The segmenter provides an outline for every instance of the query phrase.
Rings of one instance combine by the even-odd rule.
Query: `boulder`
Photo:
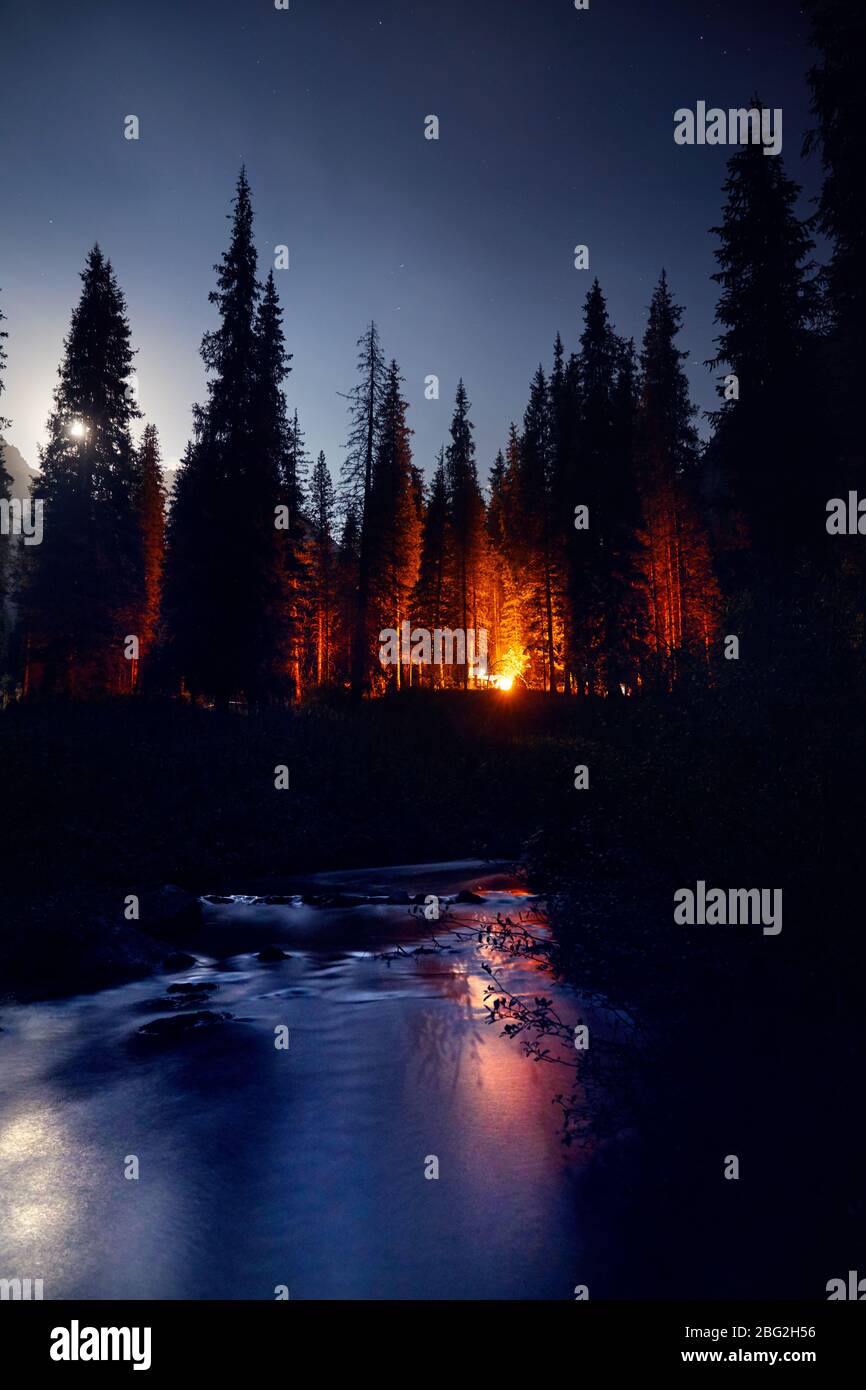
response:
[[[165,958],[162,964],[162,969],[170,973],[174,973],[191,968],[199,964],[196,958],[183,951],[178,951],[170,954]]]
[[[158,945],[123,916],[123,893],[82,887],[48,897],[32,896],[6,901],[0,943],[0,996],[21,1000],[68,996],[114,986],[148,974],[158,967],[163,954]]]
[[[352,908],[366,904],[370,900],[359,894],[351,894],[339,892],[314,893],[304,894],[302,900],[307,905],[319,908]]]
[[[270,944],[262,948],[257,955],[258,961],[266,963],[275,962],[289,958],[288,954],[276,945]]]
[[[231,1019],[232,1015],[228,1013],[205,1010],[195,1013],[180,1014],[169,1017],[156,1019],[138,1028],[138,1035],[149,1039],[168,1040],[184,1036],[196,1030],[211,1028]]]

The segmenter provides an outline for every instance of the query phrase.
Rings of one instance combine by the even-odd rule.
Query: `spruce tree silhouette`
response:
[[[134,356],[124,300],[111,266],[96,245],[86,260],[81,298],[73,312],[48,427],[49,441],[40,452],[41,471],[39,494],[44,500],[46,519],[42,544],[27,550],[23,617],[28,655],[25,681],[28,691],[69,696],[115,693],[131,689],[135,665],[124,658],[124,637],[141,633],[143,595],[143,563],[137,506],[139,469],[130,433],[131,422],[140,416],[129,381]]]

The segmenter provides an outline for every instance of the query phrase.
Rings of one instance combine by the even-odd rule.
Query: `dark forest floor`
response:
[[[759,703],[743,691],[700,695],[690,699],[577,701],[523,692],[420,694],[351,706],[341,702],[254,715],[127,700],[89,704],[12,706],[0,714],[4,825],[2,856],[16,888],[59,892],[75,884],[123,888],[174,881],[194,890],[238,889],[251,876],[475,855],[520,856],[531,837],[541,831],[540,855],[555,878],[577,866],[591,841],[598,856],[624,847],[674,874],[694,862],[708,880],[716,873],[768,883],[767,873],[834,859],[846,826],[864,808],[863,737],[857,700],[814,709],[780,701]],[[590,790],[575,791],[572,778],[578,762],[590,767]],[[276,791],[273,772],[280,763],[289,768],[290,788]]]
[[[550,711],[539,700],[459,693],[426,698],[312,705],[298,711],[247,715],[125,700],[88,705],[12,707],[0,716],[0,751],[9,837],[5,846],[17,882],[61,889],[73,883],[123,887],[172,881],[197,890],[240,889],[242,880],[265,875],[474,855],[518,855],[556,784],[569,786],[575,710]],[[275,766],[289,767],[289,790],[275,790]]]

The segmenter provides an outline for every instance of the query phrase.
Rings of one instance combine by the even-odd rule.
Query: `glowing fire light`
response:
[[[509,693],[518,689],[518,682],[525,683],[523,674],[526,664],[526,653],[515,646],[511,646],[496,662],[499,673],[491,676],[488,683],[490,687],[505,693]]]

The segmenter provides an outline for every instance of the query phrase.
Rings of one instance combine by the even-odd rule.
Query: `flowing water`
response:
[[[317,905],[236,900],[206,905],[206,949],[195,968],[83,997],[1,1009],[0,1017],[0,1278],[42,1278],[45,1298],[273,1298],[279,1285],[294,1299],[571,1299],[575,1284],[586,1281],[578,1224],[581,1153],[562,1147],[554,1093],[564,1088],[562,1068],[528,1060],[519,1045],[485,1024],[483,959],[473,941],[456,940],[453,929],[532,906],[505,873],[469,862],[318,876],[323,894],[351,890],[365,897],[478,890],[486,901],[457,907],[436,932],[451,951],[413,953],[431,926],[399,904]],[[171,1038],[143,1037],[138,1029],[162,1017],[179,1019],[166,988],[172,982],[216,985],[190,1008],[233,1017]],[[577,1000],[526,961],[501,962],[511,992],[551,996],[566,1020],[578,1017]],[[267,942],[278,942],[289,958],[265,964],[255,954]],[[436,1157],[439,1179],[426,1178]]]

